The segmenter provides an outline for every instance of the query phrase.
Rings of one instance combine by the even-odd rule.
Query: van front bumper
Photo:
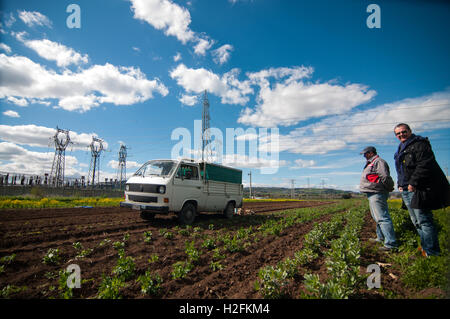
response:
[[[167,214],[169,213],[169,207],[167,206],[154,206],[150,205],[133,203],[125,202],[120,202],[120,207],[124,207],[129,208],[136,210],[143,211],[147,211],[156,213]]]

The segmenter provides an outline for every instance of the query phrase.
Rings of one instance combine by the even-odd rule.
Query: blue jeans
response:
[[[397,248],[398,246],[391,218],[388,209],[387,199],[389,194],[387,193],[366,193],[369,201],[370,210],[372,217],[376,223],[376,230],[377,238],[380,242],[384,242],[384,245],[389,248]]]
[[[415,209],[410,207],[412,198],[415,193],[407,191],[402,191],[402,197],[404,202],[408,209],[412,223],[413,223],[420,237],[421,245],[423,249],[429,256],[438,255],[440,254],[440,250],[436,227],[435,228],[433,217],[431,210],[425,209]]]

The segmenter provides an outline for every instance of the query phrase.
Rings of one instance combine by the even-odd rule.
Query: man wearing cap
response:
[[[372,146],[368,146],[359,154],[363,154],[367,161],[363,170],[360,183],[360,191],[368,196],[370,210],[372,217],[376,223],[376,229],[377,239],[370,239],[377,242],[384,243],[384,246],[379,249],[383,251],[390,251],[395,250],[398,246],[391,218],[388,209],[387,201],[389,194],[394,188],[394,183],[390,175],[389,165],[381,158],[377,154],[376,148]]]

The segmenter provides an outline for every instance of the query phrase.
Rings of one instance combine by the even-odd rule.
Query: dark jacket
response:
[[[400,143],[398,150],[394,156],[397,173],[399,177],[398,186],[407,187],[408,184],[417,187],[411,203],[411,208],[428,209],[439,209],[450,205],[450,190],[449,183],[447,179],[436,160],[428,139],[420,136],[412,135],[410,139],[404,143]]]

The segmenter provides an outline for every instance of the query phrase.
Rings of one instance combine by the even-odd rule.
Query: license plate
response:
[[[140,205],[132,205],[132,209],[136,210],[140,210],[141,209]]]

